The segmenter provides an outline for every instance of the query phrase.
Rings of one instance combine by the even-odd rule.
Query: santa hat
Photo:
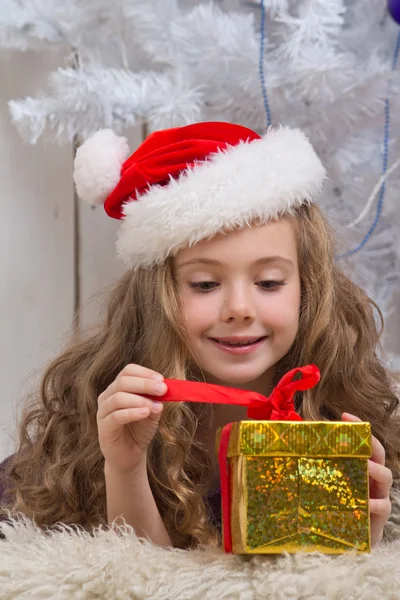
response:
[[[126,139],[115,135],[111,130],[100,130],[83,143],[76,153],[74,175],[78,196],[92,204],[103,203],[107,214],[122,221],[117,242],[117,252],[129,268],[148,267],[160,263],[183,247],[192,245],[219,232],[249,225],[256,220],[263,223],[292,211],[304,203],[313,202],[321,188],[325,175],[325,170],[307,138],[300,130],[283,127],[269,130],[263,137],[243,126],[222,122],[206,122],[152,133],[130,157]]]

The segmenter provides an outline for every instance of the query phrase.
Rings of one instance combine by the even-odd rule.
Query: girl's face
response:
[[[175,265],[180,291],[181,306],[187,333],[187,343],[197,365],[205,374],[208,381],[234,387],[243,387],[266,393],[271,384],[276,363],[288,352],[294,341],[298,330],[300,303],[300,281],[295,234],[291,222],[283,218],[262,226],[248,227],[225,234],[219,234],[210,240],[204,240],[192,247],[183,249],[176,256]]]

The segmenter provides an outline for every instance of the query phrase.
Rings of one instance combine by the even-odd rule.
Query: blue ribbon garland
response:
[[[375,230],[379,222],[382,211],[384,198],[386,189],[386,180],[384,180],[380,188],[376,212],[374,220],[364,237],[356,247],[337,257],[339,259],[348,257],[360,251],[367,244]],[[383,150],[382,175],[386,175],[388,164],[389,145],[390,133],[390,102],[388,96],[385,101],[384,120],[384,137]],[[392,63],[392,72],[396,69],[400,51],[400,32],[398,33]]]
[[[269,127],[272,122],[270,109],[268,99],[266,84],[265,80],[264,65],[265,36],[266,12],[265,7],[264,0],[261,0],[260,9],[261,7],[260,30],[260,42],[259,65],[259,70],[264,106],[266,112],[267,120],[267,127]]]

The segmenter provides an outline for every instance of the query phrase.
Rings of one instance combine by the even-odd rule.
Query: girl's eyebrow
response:
[[[264,264],[274,263],[278,262],[282,262],[290,266],[294,266],[294,262],[289,259],[282,256],[269,256],[265,257],[262,257],[256,260],[253,264],[257,266]],[[214,259],[204,258],[199,257],[189,260],[177,265],[176,268],[178,269],[184,266],[196,264],[203,264],[215,266],[223,266],[223,263]]]

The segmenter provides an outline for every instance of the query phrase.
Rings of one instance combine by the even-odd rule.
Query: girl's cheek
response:
[[[297,326],[299,319],[299,305],[295,302],[288,303],[280,299],[268,306],[268,311],[264,311],[264,319],[272,323],[277,328],[285,328],[293,326]]]
[[[300,305],[300,294],[297,290],[289,289],[282,289],[283,293],[278,296],[274,298],[274,303],[276,310],[279,310],[283,314],[287,313],[291,314],[298,313]]]
[[[209,298],[207,294],[192,293],[184,293],[181,297],[181,308],[184,316],[187,319],[197,318],[201,315],[205,314],[211,310],[213,305]]]

